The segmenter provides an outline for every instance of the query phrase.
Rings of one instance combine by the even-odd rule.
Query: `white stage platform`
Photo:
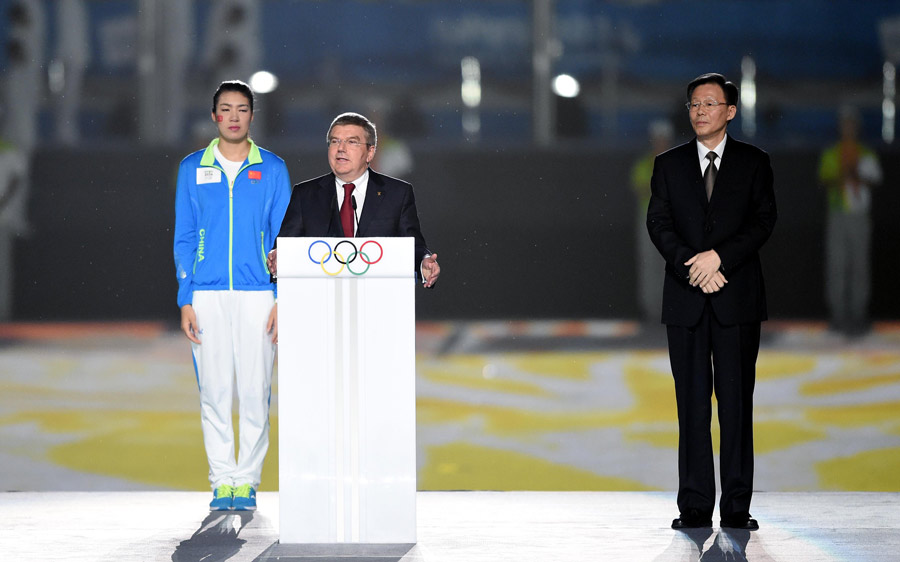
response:
[[[237,562],[247,561],[368,562],[459,562],[700,561],[743,561],[825,562],[830,561],[895,561],[900,559],[900,493],[756,493],[752,513],[760,522],[761,530],[753,533],[714,528],[682,533],[669,529],[670,520],[676,516],[674,494],[659,492],[419,492],[418,497],[418,544],[367,548],[278,545],[278,492],[260,492],[258,512],[207,512],[208,492],[24,492],[0,494],[0,559],[19,562],[42,561],[170,561]]]

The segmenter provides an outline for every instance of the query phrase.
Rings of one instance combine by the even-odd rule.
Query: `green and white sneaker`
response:
[[[250,484],[245,484],[235,488],[234,493],[233,505],[232,509],[237,510],[242,510],[251,511],[256,510],[257,506],[256,501],[256,492]]]
[[[222,484],[214,492],[214,497],[210,504],[210,511],[225,511],[233,509],[233,499],[235,488],[229,485]]]

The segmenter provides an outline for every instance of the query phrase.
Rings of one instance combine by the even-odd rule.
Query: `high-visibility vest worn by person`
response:
[[[830,211],[844,212],[861,211],[868,212],[871,197],[870,190],[873,185],[880,184],[882,180],[882,170],[876,153],[866,146],[858,142],[838,142],[825,150],[820,157],[818,175],[820,181],[827,190],[828,207]],[[855,188],[846,184],[844,179],[848,174],[856,177]],[[849,159],[843,155],[848,152],[853,155]],[[853,169],[844,169],[852,164]],[[850,160],[849,164],[844,160]]]

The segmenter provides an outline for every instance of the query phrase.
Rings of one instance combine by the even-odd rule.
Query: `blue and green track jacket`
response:
[[[192,303],[193,290],[275,290],[266,263],[266,251],[273,246],[290,199],[291,189],[287,167],[282,159],[271,152],[260,148],[251,140],[251,149],[234,183],[230,185],[223,169],[215,159],[213,150],[219,141],[217,137],[207,148],[188,155],[180,164],[177,181],[175,213],[174,254],[177,280],[179,284],[177,303],[179,307]]]

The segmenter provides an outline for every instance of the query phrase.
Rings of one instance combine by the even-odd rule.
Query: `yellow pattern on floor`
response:
[[[672,382],[664,347],[611,347],[600,350],[510,350],[465,345],[451,350],[421,349],[417,359],[418,485],[424,490],[673,490],[677,483],[676,449],[678,436]],[[205,489],[207,469],[200,428],[197,390],[187,342],[179,334],[144,330],[137,335],[106,329],[93,336],[77,331],[0,340],[0,458],[4,490],[93,489]],[[771,491],[859,490],[900,492],[900,348],[895,330],[873,335],[863,344],[834,345],[822,335],[795,342],[796,333],[786,331],[760,352],[755,400],[756,488]],[[261,488],[269,491],[278,488],[277,377],[273,395],[271,444]],[[468,332],[479,337],[498,330],[476,326]],[[714,444],[719,439],[714,415],[712,426]]]

